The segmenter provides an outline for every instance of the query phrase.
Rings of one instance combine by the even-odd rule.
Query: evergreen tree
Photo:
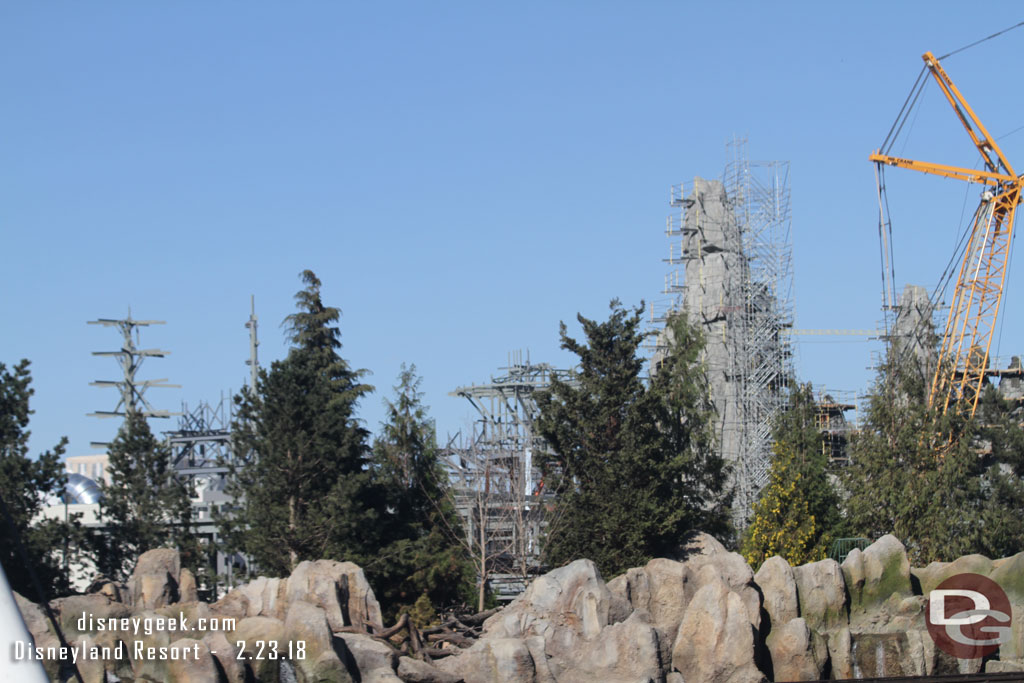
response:
[[[982,463],[986,468],[980,485],[985,498],[981,511],[981,526],[985,530],[980,552],[994,558],[1009,556],[1018,552],[1024,545],[1024,471],[1024,429],[1020,428],[1024,412],[1019,401],[1004,399],[993,386],[987,385],[981,397],[976,420],[980,423],[978,449],[983,455]]]
[[[48,497],[62,495],[66,478],[61,460],[67,440],[63,437],[57,445],[34,460],[28,457],[29,421],[31,413],[29,400],[33,393],[29,360],[23,360],[10,369],[0,362],[0,495],[3,501],[0,512],[0,561],[12,589],[33,600],[50,599],[70,591],[67,574],[62,570],[61,555],[56,551],[78,543],[81,531],[76,520],[38,519]],[[45,595],[38,596],[32,585],[33,573]],[[27,555],[27,563],[17,548],[18,538]]]
[[[768,558],[777,554],[793,565],[824,559],[840,523],[840,499],[828,476],[828,459],[823,450],[823,435],[816,425],[816,409],[811,386],[807,384],[790,389],[788,409],[779,415],[773,428],[774,452],[768,483],[754,507],[754,516],[743,537],[740,551],[755,570]]]
[[[403,364],[393,400],[384,400],[388,418],[374,444],[374,469],[378,482],[389,501],[384,533],[388,544],[364,567],[388,616],[418,604],[417,614],[428,614],[427,605],[445,606],[465,601],[472,594],[472,571],[454,534],[462,535],[461,523],[452,504],[446,473],[442,467],[433,424],[428,419],[414,366],[408,368]]]
[[[183,565],[195,570],[201,559],[197,540],[194,534],[190,493],[185,484],[175,476],[169,449],[155,438],[145,417],[137,412],[129,411],[122,426],[108,451],[109,484],[101,482],[100,520],[105,524],[105,532],[95,537],[99,570],[111,578],[124,579],[129,575],[140,555],[149,550],[161,547],[175,547],[181,551]]]
[[[243,551],[254,560],[260,572],[280,576],[289,574],[300,561],[324,558],[344,559],[365,563],[382,544],[380,524],[385,502],[373,480],[367,443],[368,434],[355,417],[356,402],[373,388],[360,382],[365,370],[353,370],[340,355],[339,309],[322,304],[320,281],[309,269],[299,276],[307,286],[295,295],[298,310],[285,320],[293,344],[286,358],[261,371],[254,392],[244,392],[235,398],[238,409],[233,429],[234,460],[228,489],[240,503],[223,521],[229,548]]]
[[[725,465],[713,451],[710,424],[711,409],[704,375],[697,362],[701,346],[699,335],[680,315],[671,319],[670,351],[648,387],[641,378],[643,362],[637,353],[644,336],[640,328],[643,307],[629,311],[613,300],[609,319],[601,324],[578,315],[587,343],[581,343],[567,335],[564,322],[561,326],[562,347],[579,356],[580,364],[571,382],[552,380],[550,391],[539,394],[537,429],[550,445],[554,456],[546,465],[546,476],[558,493],[555,516],[545,541],[545,555],[555,565],[582,557],[593,559],[605,576],[612,576],[657,556],[674,556],[685,533],[698,528],[719,533],[728,528],[727,499],[721,492],[725,477]]]
[[[1012,464],[992,462],[992,458],[979,455],[979,421],[969,421],[955,410],[943,415],[927,407],[924,382],[913,372],[902,372],[899,363],[888,362],[881,370],[870,400],[866,418],[851,450],[851,465],[845,470],[844,487],[850,492],[846,504],[847,521],[853,533],[872,538],[891,532],[903,541],[913,562],[950,561],[961,554],[979,553],[995,556],[1018,550],[1022,534],[1020,514],[1021,493],[1019,476],[1013,473]]]

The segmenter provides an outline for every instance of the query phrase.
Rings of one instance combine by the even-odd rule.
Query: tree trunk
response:
[[[478,604],[478,611],[484,611],[485,599],[487,572],[487,555],[486,532],[486,525],[484,522],[486,512],[484,503],[481,501],[480,510],[479,538],[480,552],[480,574]]]

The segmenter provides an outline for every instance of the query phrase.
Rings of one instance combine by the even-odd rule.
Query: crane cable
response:
[[[925,78],[927,71],[927,66],[923,66],[912,87],[887,135],[879,150],[884,154],[888,154],[900,133],[911,111],[916,104],[921,93],[928,82]]]
[[[938,60],[943,60],[953,55],[973,47],[981,43],[994,38],[1018,27],[1024,26],[1024,21],[1023,21],[1004,29],[985,38],[976,41],[939,57]]]

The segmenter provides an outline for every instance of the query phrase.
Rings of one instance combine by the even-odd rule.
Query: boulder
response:
[[[534,661],[529,649],[521,638],[493,637],[485,637],[469,648],[435,663],[436,667],[469,683],[535,683],[536,679]]]
[[[1000,660],[1007,660],[1024,659],[1024,605],[1017,603],[1011,605],[1012,612],[1011,619],[1011,633],[1010,640],[1000,646],[999,653]]]
[[[196,602],[199,600],[197,583],[194,575],[188,568],[182,568],[179,574],[178,583],[179,600],[184,603],[191,602]]]
[[[961,557],[952,562],[933,562],[923,568],[911,568],[911,574],[918,583],[921,594],[926,595],[944,581],[954,575],[962,573],[974,573],[989,576],[993,568],[993,562],[988,558],[978,553]]]
[[[559,663],[554,661],[554,657],[546,653],[546,642],[542,636],[531,636],[524,639],[534,664],[536,683],[557,683],[557,680],[552,669],[552,664],[556,670],[560,670]]]
[[[637,574],[643,575],[641,580],[647,580],[642,568],[633,568],[615,578],[606,584],[610,594],[609,611],[609,624],[619,623],[628,618],[634,608],[631,602],[631,594],[633,590],[631,586],[631,577]]]
[[[330,628],[324,611],[318,607],[298,599],[290,604],[284,623],[285,637],[287,641],[305,643],[305,658],[295,659],[293,663],[306,680],[349,680],[349,674],[345,666],[335,652]],[[334,659],[333,665],[330,658]]]
[[[374,669],[385,668],[393,670],[398,666],[398,654],[392,647],[368,635],[360,634],[341,633],[336,635],[344,644],[343,656],[347,659],[346,663],[351,671],[353,665],[361,672],[368,672]]]
[[[853,679],[854,673],[852,650],[852,639],[850,630],[848,626],[843,626],[828,634],[827,639],[828,652],[831,664],[832,678],[837,679]]]
[[[60,643],[53,631],[49,620],[40,606],[28,600],[16,592],[12,591],[18,608],[33,640],[37,647],[59,647]],[[60,680],[60,664],[55,660],[45,658],[42,662],[44,669],[51,680]]]
[[[167,661],[167,668],[170,680],[180,683],[202,683],[219,680],[219,676],[216,662],[207,645],[201,641],[186,638],[177,640],[171,644],[171,651],[186,652],[198,652],[197,656],[189,656],[179,659],[171,659]]]
[[[107,596],[100,594],[89,594],[59,598],[50,602],[50,607],[54,612],[61,629],[65,637],[69,642],[87,634],[94,633],[94,628],[90,624],[90,617],[94,619],[107,619],[134,616],[127,606],[121,603],[110,600]],[[83,624],[83,614],[85,619]]]
[[[151,649],[170,647],[172,640],[179,640],[182,635],[165,629],[154,628],[149,634],[143,628],[137,633],[132,632],[125,635],[131,660],[134,677],[144,680],[168,680],[167,661],[151,654],[157,651]],[[147,618],[152,623],[161,616],[152,611],[133,612],[132,617],[140,619],[143,624]],[[137,648],[141,648],[142,653],[141,657],[135,657]]]
[[[400,679],[406,683],[463,683],[461,678],[452,674],[447,673],[428,663],[402,655],[399,659],[396,673]]]
[[[361,677],[362,683],[402,683],[401,679],[397,676],[393,670],[389,668],[378,668],[368,672]]]
[[[354,563],[325,560],[318,560],[314,562],[304,561],[298,565],[287,580],[286,601],[290,603],[296,600],[303,600],[323,608],[332,629],[336,631],[346,626],[353,626],[369,631],[383,629],[380,607],[362,569]]]
[[[90,585],[86,588],[85,593],[89,594],[94,593],[99,593],[107,596],[112,600],[119,602],[126,602],[128,599],[128,591],[126,583],[114,581],[103,575],[100,574],[95,577]]]
[[[238,651],[233,642],[229,642],[223,631],[210,631],[202,639],[217,661],[219,669],[223,672],[223,677],[227,683],[244,683],[246,679],[245,663],[238,659]]]
[[[239,618],[262,616],[282,620],[285,615],[287,607],[285,579],[258,577],[257,579],[231,590],[228,594],[210,606],[212,612],[218,615]]]
[[[128,596],[131,606],[143,609],[154,609],[180,601],[180,576],[181,570],[180,555],[176,549],[160,548],[147,551],[141,555],[127,583]]]
[[[1015,609],[1019,606],[1024,611],[1024,551],[1013,556],[992,561],[992,570],[988,577],[997,583],[1004,590]],[[1024,653],[1020,653],[1019,657],[1024,657]]]
[[[487,620],[483,626],[487,638],[524,638],[535,634],[544,637],[549,651],[554,646],[557,651],[571,651],[579,642],[596,638],[608,621],[611,595],[594,563],[589,560],[578,560],[535,579],[525,591],[500,612]]]
[[[608,588],[612,596],[609,611],[609,623],[624,622],[636,609],[646,612],[661,635],[661,639],[670,643],[674,640],[688,603],[696,591],[696,575],[683,563],[661,557],[650,561],[645,567],[631,569],[608,584]]]
[[[688,606],[672,650],[672,668],[680,672],[685,680],[706,683],[759,683],[766,679],[754,664],[756,632],[750,622],[746,607],[739,595],[729,589],[723,581],[716,577],[698,591]]]
[[[892,535],[885,535],[862,551],[854,548],[843,562],[842,571],[850,598],[850,620],[857,620],[865,614],[875,611],[895,594],[900,599],[913,595],[910,577],[910,566],[904,545]]]
[[[295,677],[304,683],[349,683],[360,680],[344,666],[339,667],[339,656],[332,652],[324,652],[308,665],[297,669]],[[302,662],[297,661],[292,663],[296,665]],[[306,672],[312,671],[311,675]]]
[[[279,674],[279,667],[277,661],[266,659],[249,659],[257,654],[257,641],[264,641],[275,640],[279,643],[286,643],[286,635],[284,625],[281,620],[264,616],[256,616],[239,619],[235,628],[227,637],[230,643],[234,644],[240,641],[244,643],[243,659],[249,666],[255,680],[274,682],[278,680]]]
[[[44,610],[38,605],[30,601],[15,591],[12,591],[16,604],[28,630],[38,645],[40,640],[45,640],[49,637],[56,639],[52,632],[49,620],[46,616]]]
[[[852,633],[851,660],[854,678],[875,677],[942,675],[961,673],[977,673],[980,669],[980,660],[958,660],[937,649],[928,632],[915,631],[884,633]]]
[[[155,614],[166,617],[170,621],[178,622],[180,619],[184,619],[186,628],[193,629],[191,637],[200,638],[208,631],[200,629],[200,620],[207,620],[202,623],[210,624],[208,620],[212,617],[210,607],[207,603],[199,602],[181,602],[154,610]],[[177,637],[184,637],[179,634]]]
[[[84,683],[105,683],[106,679],[106,672],[105,661],[80,656],[76,665],[83,682]],[[97,645],[96,641],[88,635],[84,635],[70,644],[77,648],[91,648]],[[75,680],[72,676],[71,680]]]
[[[728,588],[739,596],[744,604],[753,629],[760,629],[761,598],[755,584],[753,571],[740,554],[727,551],[719,541],[706,533],[697,532],[681,547],[680,556],[686,566],[688,576],[684,580],[684,589],[683,602],[687,605],[696,593],[706,583],[700,579],[702,570],[707,578],[711,572],[704,571],[707,566],[713,567],[714,571],[725,583]]]
[[[771,630],[773,631],[799,616],[799,607],[796,584],[793,569],[784,558],[776,555],[765,561],[754,577],[754,583],[762,590],[764,611],[768,614]]]
[[[773,679],[783,681],[814,680],[821,679],[828,668],[829,662],[827,644],[824,638],[809,629],[804,619],[798,617],[787,621],[778,626],[774,625],[767,639],[767,646],[770,652],[773,669]]]
[[[559,683],[588,683],[592,681],[623,682],[659,680],[662,674],[658,635],[645,611],[636,611],[626,621],[606,627],[596,640],[584,642],[576,652],[564,653],[564,658],[571,663],[556,676]]]
[[[112,681],[116,678],[123,680],[129,680],[134,677],[131,658],[132,654],[128,643],[129,639],[125,633],[117,631],[106,631],[96,634],[93,640],[96,646],[110,648],[110,652],[119,652],[123,655],[123,659],[108,659],[103,663],[107,677]]]
[[[805,619],[808,627],[820,633],[847,625],[848,619],[846,590],[843,575],[839,565],[832,558],[792,568],[796,584],[800,616]]]

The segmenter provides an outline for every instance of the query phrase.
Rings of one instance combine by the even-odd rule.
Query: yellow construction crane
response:
[[[1016,209],[1020,202],[1023,176],[1018,176],[995,142],[933,54],[927,51],[923,56],[927,69],[940,87],[981,155],[985,168],[980,170],[894,157],[876,151],[869,158],[880,165],[885,164],[984,185],[981,202],[975,213],[952,299],[929,397],[929,405],[945,414],[951,407],[973,418],[987,369],[991,343],[1001,303]]]

